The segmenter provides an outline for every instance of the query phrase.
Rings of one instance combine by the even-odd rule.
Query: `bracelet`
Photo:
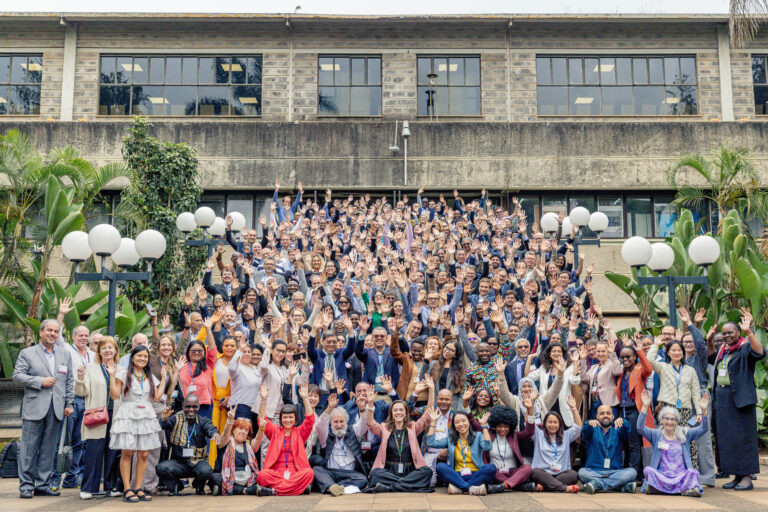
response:
[[[481,426],[482,430],[486,430],[490,428],[489,425],[485,425]]]
[[[366,409],[366,410],[370,411],[374,411],[375,409],[375,407],[373,406],[368,406],[367,404]]]

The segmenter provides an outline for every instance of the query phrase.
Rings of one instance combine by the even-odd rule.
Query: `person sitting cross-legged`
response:
[[[622,418],[617,418],[614,423],[614,417],[611,406],[604,404],[598,407],[596,414],[597,419],[591,420],[583,426],[581,435],[586,445],[587,460],[584,466],[578,472],[579,479],[584,483],[584,491],[590,494],[600,491],[607,491],[619,489],[623,492],[634,493],[636,487],[635,480],[637,473],[633,467],[622,468],[622,448],[627,439],[632,426],[624,422]]]

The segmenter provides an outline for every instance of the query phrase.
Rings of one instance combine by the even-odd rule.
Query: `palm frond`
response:
[[[672,166],[667,173],[667,178],[670,184],[677,186],[677,175],[679,171],[686,169],[691,169],[703,177],[709,185],[711,182],[711,170],[709,161],[702,155],[698,154],[691,154],[683,157]]]
[[[768,12],[768,2],[765,0],[729,0],[729,27],[731,43],[735,48],[745,48],[749,42],[754,38],[760,26],[762,19]]]

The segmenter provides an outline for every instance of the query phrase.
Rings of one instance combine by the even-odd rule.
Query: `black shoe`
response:
[[[276,496],[277,492],[273,489],[268,487],[264,487],[259,485],[257,485],[257,495],[260,496]]]
[[[311,493],[311,485],[312,484],[308,485],[302,493],[302,495],[310,495]]]
[[[34,491],[34,495],[37,496],[49,496],[53,497],[60,496],[60,492],[58,491],[53,490],[49,488],[45,488],[47,489],[35,489]]]
[[[375,493],[386,493],[391,492],[391,490],[390,486],[378,482],[374,488]]]
[[[715,474],[715,478],[718,479],[722,479],[729,478],[730,476],[729,474],[725,473],[724,473],[720,471]]]
[[[33,491],[20,491],[20,493],[19,497],[22,499],[29,499],[33,498],[34,494]]]
[[[753,490],[754,486],[752,482],[750,481],[748,485],[738,485],[733,488],[734,491],[744,491]]]
[[[502,493],[506,490],[506,486],[503,484],[488,484],[486,487],[487,490],[487,494],[491,494]]]
[[[520,491],[527,492],[535,492],[536,488],[536,484],[532,482],[527,482],[523,484],[522,484],[517,487]]]
[[[740,481],[739,479],[735,478],[733,480],[725,484],[723,484],[722,488],[725,489],[734,489]]]
[[[200,496],[201,495],[205,495],[206,493],[205,488],[203,487],[201,488],[197,488],[195,494]]]
[[[754,474],[749,475],[751,476],[751,480],[755,481],[757,480],[757,476],[758,475]]]

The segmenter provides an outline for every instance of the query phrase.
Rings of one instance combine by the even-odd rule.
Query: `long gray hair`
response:
[[[680,424],[682,418],[679,410],[671,406],[665,406],[659,411],[658,418],[659,424],[662,424],[662,418],[667,415],[672,415],[676,418],[677,422],[674,433],[674,438],[680,442],[684,443],[686,439],[687,427],[681,427]],[[663,430],[663,426],[662,426],[657,430]]]

